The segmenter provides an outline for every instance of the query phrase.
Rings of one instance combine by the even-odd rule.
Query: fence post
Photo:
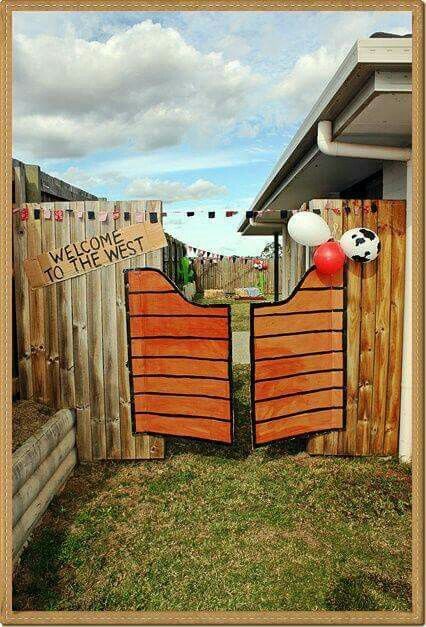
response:
[[[274,232],[274,291],[274,302],[277,302],[279,299],[279,234]]]

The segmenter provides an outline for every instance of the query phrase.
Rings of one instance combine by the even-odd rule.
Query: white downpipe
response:
[[[318,123],[317,136],[317,142],[319,150],[323,153],[327,155],[339,157],[366,158],[372,159],[402,161],[410,161],[412,153],[411,149],[407,148],[394,147],[375,145],[348,143],[337,141],[333,141],[332,132],[332,121],[321,121]]]
[[[410,159],[407,164],[406,224],[406,242],[405,275],[404,311],[403,338],[402,373],[401,388],[400,424],[399,435],[399,456],[401,460],[407,462],[411,461],[412,451],[412,163]]]

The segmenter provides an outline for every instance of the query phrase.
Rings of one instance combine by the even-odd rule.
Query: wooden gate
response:
[[[343,428],[345,405],[345,292],[343,271],[331,277],[320,275],[313,266],[304,276],[294,291],[286,300],[273,304],[267,303],[251,304],[252,419],[255,445],[265,444],[272,441],[316,431]]]
[[[232,342],[229,305],[198,305],[187,301],[174,284],[160,271],[147,268],[126,271],[127,307],[133,426],[136,433],[176,436],[207,440],[231,444],[233,439],[233,421],[231,380],[232,376]]]

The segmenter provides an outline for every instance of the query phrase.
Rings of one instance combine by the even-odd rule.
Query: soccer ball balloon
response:
[[[381,245],[378,235],[373,231],[369,229],[361,227],[348,230],[342,236],[340,240],[340,244],[347,257],[355,261],[365,263],[375,260],[379,254]]]

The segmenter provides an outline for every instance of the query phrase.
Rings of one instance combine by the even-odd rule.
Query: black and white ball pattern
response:
[[[372,261],[376,259],[380,251],[380,240],[377,234],[372,230],[364,228],[355,228],[347,231],[343,234],[340,240],[340,244],[347,257],[355,261],[364,263]]]

